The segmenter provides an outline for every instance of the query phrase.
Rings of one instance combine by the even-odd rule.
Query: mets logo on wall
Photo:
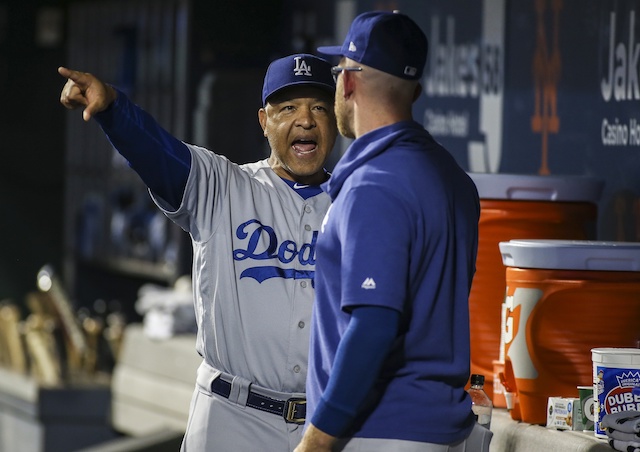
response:
[[[535,6],[537,19],[536,44],[532,65],[535,97],[534,110],[531,120],[532,131],[540,134],[542,139],[541,148],[541,165],[538,172],[542,175],[550,174],[548,163],[548,154],[549,150],[548,141],[549,134],[557,134],[560,129],[560,120],[557,113],[558,84],[561,76],[561,59],[559,47],[559,17],[562,6],[562,0],[535,0]],[[548,32],[545,25],[545,20],[548,10],[552,13],[553,23],[550,41],[548,37]]]

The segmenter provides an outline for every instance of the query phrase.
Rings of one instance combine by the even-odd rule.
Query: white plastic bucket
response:
[[[595,417],[594,428],[595,436],[602,438],[607,438],[606,432],[600,426],[603,417],[608,414],[624,411],[640,411],[640,395],[634,395],[632,390],[636,387],[640,388],[640,349],[634,348],[593,348],[592,353],[594,389],[597,400],[595,404]]]

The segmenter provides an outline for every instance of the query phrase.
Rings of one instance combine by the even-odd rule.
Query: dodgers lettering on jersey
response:
[[[244,242],[245,248],[233,249],[233,258],[237,261],[248,259],[259,261],[275,260],[283,265],[258,265],[244,269],[241,274],[240,279],[247,277],[252,278],[261,283],[267,279],[276,277],[294,279],[310,279],[313,285],[314,270],[300,270],[293,268],[283,268],[284,264],[289,264],[297,258],[300,264],[306,266],[315,266],[315,249],[318,232],[313,230],[311,243],[303,243],[298,250],[298,244],[291,240],[280,241],[274,228],[263,224],[258,219],[252,219],[239,226],[236,230],[236,237]]]

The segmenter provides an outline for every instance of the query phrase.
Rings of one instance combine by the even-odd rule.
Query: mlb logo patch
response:
[[[415,76],[417,72],[417,68],[410,66],[405,66],[404,73],[405,75],[410,76]]]

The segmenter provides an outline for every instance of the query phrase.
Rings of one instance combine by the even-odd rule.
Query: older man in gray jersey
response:
[[[61,93],[61,103],[68,108],[82,107],[85,121],[95,118],[114,146],[145,182],[156,205],[191,236],[194,250],[193,272],[194,296],[198,328],[196,349],[204,359],[199,369],[182,451],[291,451],[300,440],[305,416],[305,388],[311,308],[314,296],[315,244],[320,225],[331,200],[318,186],[329,178],[324,166],[337,136],[333,106],[335,85],[327,61],[308,54],[296,54],[273,61],[266,72],[258,120],[272,150],[268,159],[240,166],[211,151],[177,140],[117,89],[89,74],[59,67],[59,73],[68,80]]]

